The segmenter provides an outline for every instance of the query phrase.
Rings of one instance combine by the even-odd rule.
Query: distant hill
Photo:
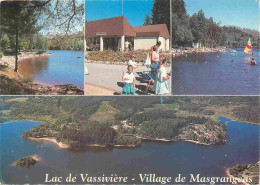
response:
[[[233,48],[243,48],[245,47],[247,43],[249,38],[251,39],[253,47],[259,49],[260,47],[260,41],[259,32],[255,30],[245,29],[244,27],[244,29],[232,26],[223,26],[223,31],[226,38],[225,45],[226,47]]]
[[[248,34],[252,35],[257,38],[260,39],[260,35],[259,31],[245,28],[240,28],[241,31]]]

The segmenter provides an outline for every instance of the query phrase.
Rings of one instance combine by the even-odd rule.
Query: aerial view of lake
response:
[[[260,86],[259,85],[260,59],[260,55],[259,50],[254,50],[254,57],[258,64],[256,65],[251,65],[249,61],[250,56],[244,53],[242,49],[236,49],[237,53],[212,53],[190,54],[177,57],[173,57],[172,72],[172,94],[175,95],[258,95]]]
[[[20,60],[19,65],[19,72],[21,75],[27,77],[32,75],[34,82],[39,83],[50,85],[57,85],[72,84],[79,87],[84,87],[84,51],[77,51],[55,50],[46,50],[51,54],[46,57],[36,57]]]
[[[143,142],[142,147],[134,149],[118,148],[102,151],[72,151],[58,148],[55,144],[48,142],[36,142],[22,139],[22,133],[40,124],[39,122],[25,121],[17,121],[5,123],[0,126],[1,138],[0,142],[1,146],[1,177],[2,181],[9,184],[40,183],[44,182],[46,172],[51,176],[60,176],[67,177],[70,173],[74,174],[86,173],[92,176],[117,174],[119,176],[124,176],[137,179],[133,183],[140,183],[138,176],[139,173],[154,173],[159,176],[170,176],[174,178],[179,174],[188,178],[190,174],[201,174],[201,176],[218,177],[225,177],[225,168],[241,163],[256,163],[259,159],[259,126],[237,121],[232,121],[223,117],[219,117],[220,121],[227,125],[228,135],[227,143],[223,145],[206,146],[183,142],[170,143],[154,142]],[[29,168],[11,166],[12,163],[22,157],[31,155],[36,154],[42,159],[37,163]]]

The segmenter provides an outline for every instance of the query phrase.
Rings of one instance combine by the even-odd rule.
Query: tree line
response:
[[[187,13],[184,0],[172,0],[172,18],[170,15],[170,1],[154,0],[152,11],[152,15],[147,14],[144,21],[144,25],[157,24],[166,24],[169,31],[170,29],[170,19],[172,19],[172,42],[174,47],[181,46],[192,46],[193,43],[199,43],[205,47],[216,47],[220,46],[233,47],[244,47],[246,44],[249,37],[253,38],[252,40],[253,46],[260,48],[259,47],[260,40],[252,35],[244,32],[239,29],[234,27],[220,26],[221,22],[215,22],[212,17],[206,19],[203,9],[189,17]]]

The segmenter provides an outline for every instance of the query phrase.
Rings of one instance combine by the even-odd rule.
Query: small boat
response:
[[[77,56],[77,58],[81,58],[83,57]]]
[[[249,54],[251,54],[251,60],[250,61],[251,65],[256,65],[257,63],[253,57],[253,53],[254,54],[251,42],[251,40],[249,37],[248,43],[244,51],[244,53]]]

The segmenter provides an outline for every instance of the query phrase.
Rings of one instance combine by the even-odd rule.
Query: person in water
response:
[[[122,90],[121,95],[135,95],[135,81],[136,81],[135,77],[133,73],[133,66],[131,65],[128,66],[128,70],[125,74],[125,72],[123,72],[122,81],[124,82],[124,86]]]
[[[256,65],[257,64],[254,58],[251,59],[251,64],[254,65]]]
[[[159,68],[157,71],[157,75],[155,80],[154,83],[153,88],[152,90],[158,95],[162,95],[170,93],[167,81],[170,77],[167,74],[167,73],[166,69],[164,65],[166,64],[166,59],[162,59],[164,60],[160,63]]]

